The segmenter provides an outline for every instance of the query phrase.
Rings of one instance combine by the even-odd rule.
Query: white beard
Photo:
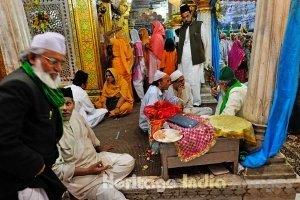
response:
[[[60,85],[61,83],[61,79],[59,75],[57,77],[55,80],[52,79],[49,73],[44,72],[43,67],[42,69],[41,60],[38,58],[36,58],[36,62],[34,66],[32,68],[36,76],[45,84],[49,87],[53,89],[57,89]]]

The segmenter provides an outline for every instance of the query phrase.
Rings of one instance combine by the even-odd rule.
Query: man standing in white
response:
[[[208,53],[207,49],[208,45],[208,33],[205,29],[201,21],[192,21],[192,14],[188,5],[185,4],[180,7],[180,11],[183,23],[182,28],[181,26],[179,34],[178,55],[178,68],[183,74],[187,82],[191,85],[192,93],[194,98],[193,102],[193,106],[198,107],[201,105],[201,98],[200,94],[201,84],[205,82],[204,75],[204,65],[208,64],[206,60],[208,57]]]

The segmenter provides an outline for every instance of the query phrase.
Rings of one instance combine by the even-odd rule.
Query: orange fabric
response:
[[[164,41],[163,36],[165,33],[164,28],[160,22],[156,20],[157,21],[153,21],[152,24],[154,27],[150,42],[151,46],[151,49],[155,56],[159,58],[161,61],[164,48]]]
[[[129,89],[132,95],[131,76],[131,69],[133,62],[133,53],[131,48],[128,42],[126,42],[126,38],[125,35],[126,35],[123,31],[119,31],[116,35],[116,38],[111,38],[110,41],[112,45],[114,58],[113,57],[112,64],[112,68],[116,69],[119,74],[125,79],[129,87]]]
[[[104,103],[105,103],[107,98],[113,97],[119,94],[125,99],[125,101],[120,107],[120,114],[122,112],[126,114],[132,111],[133,105],[133,98],[131,94],[127,83],[123,77],[117,73],[116,69],[112,68],[110,68],[106,70],[110,71],[116,81],[113,83],[108,83],[106,80],[103,87],[101,96],[98,99],[95,103],[96,108],[100,108],[104,107]]]
[[[139,32],[140,38],[141,40],[144,45],[147,44],[151,43],[150,42],[149,35],[147,29],[143,28],[142,28],[138,30],[140,31]]]
[[[149,69],[149,50],[146,48],[145,47],[146,44],[149,44],[150,46],[150,41],[149,37],[148,32],[145,28],[141,28],[140,30],[139,28],[139,33],[141,41],[142,41],[143,47],[143,52],[144,60],[147,71],[148,73]]]
[[[133,109],[133,103],[125,102],[124,102],[119,109],[120,110],[118,114],[118,116],[123,115],[125,115],[131,113]],[[110,113],[109,117],[115,117],[116,115],[114,110],[112,110],[111,112],[110,110]]]
[[[168,101],[159,101],[152,105],[145,106],[144,110],[144,114],[145,114],[151,127],[151,133],[149,134],[149,138],[150,146],[153,146],[151,145],[154,141],[153,134],[157,131],[162,128],[163,125],[166,121],[168,119],[176,114],[182,113],[182,109],[179,106],[175,105]]]
[[[161,64],[160,62],[160,68],[163,70],[160,70],[168,74],[169,75],[175,71],[175,67],[177,62],[177,55],[176,48],[175,50],[171,52],[167,52],[165,49],[162,56]]]
[[[129,49],[125,41],[122,39],[111,38],[110,41],[112,45],[114,58],[113,57],[112,67],[116,69],[120,75],[127,73],[130,74],[131,67],[130,65],[132,61],[132,52],[130,47]]]

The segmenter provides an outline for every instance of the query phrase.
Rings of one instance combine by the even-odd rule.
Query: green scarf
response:
[[[30,78],[35,82],[45,95],[47,98],[49,102],[60,114],[61,120],[62,118],[60,108],[64,103],[65,102],[63,94],[60,89],[53,89],[49,87],[38,79],[31,66],[28,62],[23,62],[21,65],[21,67]]]
[[[226,104],[228,100],[230,91],[234,88],[236,87],[240,87],[243,85],[239,82],[241,81],[236,81],[233,85],[228,88],[230,89],[227,89],[227,90],[222,101],[222,103],[220,109],[220,114],[222,113],[226,106]]]

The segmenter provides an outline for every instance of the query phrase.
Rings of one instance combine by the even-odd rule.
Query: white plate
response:
[[[181,139],[183,136],[180,131],[173,129],[162,129],[157,131],[153,134],[153,138],[157,141],[159,142],[168,143],[175,142]]]

